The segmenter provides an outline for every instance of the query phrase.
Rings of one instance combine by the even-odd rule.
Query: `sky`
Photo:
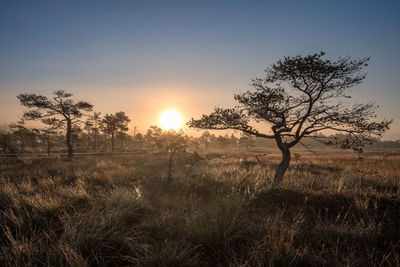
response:
[[[230,107],[236,105],[232,95],[250,89],[251,79],[263,76],[264,70],[272,64],[285,56],[305,55],[323,51],[332,59],[342,56],[359,57],[371,57],[365,82],[350,90],[354,101],[359,103],[372,101],[380,105],[377,118],[393,118],[394,122],[384,139],[400,139],[400,24],[400,1],[237,1],[233,0],[225,1],[129,1],[125,0],[111,1],[39,1],[2,0],[0,6],[0,125],[18,120],[24,110],[15,95],[26,92],[34,92],[50,96],[53,90],[62,89],[73,93],[76,100],[85,100],[93,104],[95,110],[103,114],[124,111],[131,118],[130,128],[137,127],[139,132],[144,132],[151,125],[157,125],[161,112],[166,109],[175,109],[181,112],[185,120],[211,112],[215,106]]]

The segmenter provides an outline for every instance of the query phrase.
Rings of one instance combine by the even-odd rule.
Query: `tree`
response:
[[[68,152],[68,157],[72,159],[73,155],[72,132],[74,126],[78,123],[80,118],[84,115],[84,111],[88,112],[92,110],[93,106],[89,102],[81,101],[76,102],[71,99],[72,94],[68,93],[63,90],[58,90],[53,93],[53,99],[50,99],[45,96],[32,93],[19,94],[17,97],[23,106],[30,108],[30,110],[24,113],[24,118],[33,120],[40,119],[47,125],[52,125],[56,128],[64,127],[66,123],[66,141]]]
[[[3,154],[8,153],[15,154],[17,149],[15,148],[13,143],[12,140],[12,134],[8,132],[0,130],[0,148]]]
[[[155,150],[155,148],[159,147],[158,143],[157,143],[160,137],[163,133],[163,130],[160,128],[156,126],[150,126],[150,128],[148,129],[144,138],[147,144],[148,144],[148,148],[150,149],[153,154]]]
[[[84,123],[84,128],[87,132],[87,151],[91,150],[90,149],[91,143],[91,137],[93,126],[92,122],[90,118],[88,118]]]
[[[141,150],[143,147],[144,139],[143,134],[139,133],[137,133],[133,139],[134,147],[135,150]]]
[[[128,135],[127,133],[123,132],[119,131],[121,132],[117,132],[115,138],[119,141],[121,150],[123,151],[127,150],[127,147],[129,143],[133,140],[132,136]]]
[[[361,71],[370,58],[365,58],[352,60],[348,57],[338,59],[333,61],[324,58],[325,52],[306,56],[286,57],[267,68],[265,77],[253,79],[251,84],[254,90],[234,95],[235,100],[240,104],[236,107],[229,109],[216,108],[214,112],[209,115],[204,115],[198,120],[193,119],[187,123],[191,127],[203,129],[217,129],[221,130],[230,129],[238,130],[248,134],[263,138],[274,139],[282,154],[282,159],[275,173],[274,182],[279,184],[282,180],[291,160],[290,149],[306,137],[317,138],[312,135],[326,130],[346,133],[346,138],[338,144],[343,148],[360,146],[374,138],[379,138],[388,129],[392,120],[373,121],[378,106],[373,103],[351,105],[347,100],[349,97],[346,93],[346,89],[362,83],[366,76]],[[264,123],[269,127],[270,131],[260,132],[257,127],[249,125],[254,122]]]
[[[130,120],[127,115],[123,112],[118,112],[114,114],[106,114],[102,120],[101,123],[101,127],[104,133],[111,135],[111,142],[112,152],[114,152],[114,142],[115,134],[118,132],[123,132],[128,130],[128,126],[127,126],[130,121]]]
[[[182,132],[168,131],[169,132],[164,132],[164,134],[160,137],[160,141],[159,143],[160,147],[163,151],[167,152],[169,156],[168,159],[168,172],[167,179],[170,183],[172,180],[172,166],[174,158],[175,155],[179,152],[185,152],[186,150],[186,141],[182,134]]]
[[[36,149],[36,142],[39,136],[40,132],[40,130],[35,128],[33,128],[27,131],[29,132],[27,133],[31,140],[30,139],[32,150],[33,151],[37,150]]]
[[[151,131],[153,132],[153,136],[154,140],[160,151],[167,153],[168,157],[168,166],[167,181],[170,182],[172,181],[172,172],[173,162],[175,157],[177,153],[181,152],[185,152],[187,147],[187,143],[184,136],[183,137],[183,132],[176,132],[173,130],[168,131],[164,131],[160,128],[156,126],[151,126]]]
[[[81,137],[83,131],[79,124],[74,124],[72,128],[72,132],[71,136],[72,144],[74,147],[76,144],[76,148],[80,150],[82,147],[82,142],[83,144]]]
[[[204,131],[199,140],[200,140],[201,144],[203,144],[205,148],[206,152],[208,150],[208,146],[209,146],[211,140],[211,136],[210,132],[206,130],[207,131]]]
[[[99,112],[94,112],[92,116],[89,117],[90,120],[92,125],[92,131],[94,139],[93,141],[94,147],[94,149],[97,153],[98,145],[98,141],[99,129],[101,122],[100,115],[102,114]]]
[[[16,123],[12,123],[8,126],[11,130],[13,135],[14,135],[19,139],[20,149],[22,153],[24,152],[25,144],[25,137],[29,134],[29,130],[25,127],[25,122],[23,118]]]
[[[56,131],[50,128],[46,128],[48,129],[41,129],[40,132],[40,137],[45,145],[46,145],[47,154],[49,157],[51,150],[51,137],[56,134]]]

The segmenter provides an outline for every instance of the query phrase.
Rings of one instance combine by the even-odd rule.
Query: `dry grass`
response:
[[[278,162],[278,155],[269,155],[263,158],[261,166],[252,153],[206,154],[202,159],[195,155],[180,157],[175,164],[172,183],[165,182],[166,165],[165,158],[157,154],[85,158],[66,161],[59,159],[14,159],[2,162],[0,170],[0,262],[5,266],[113,266],[117,265],[150,266],[369,266],[400,266],[400,157],[371,156],[362,160],[346,155],[315,156],[299,155],[294,159],[283,183],[278,187],[272,187],[270,180]]]

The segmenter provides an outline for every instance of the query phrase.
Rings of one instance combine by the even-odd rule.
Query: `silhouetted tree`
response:
[[[43,144],[47,145],[46,146],[47,155],[50,155],[51,149],[51,139],[56,133],[56,131],[50,128],[46,128],[48,129],[42,129],[40,130],[40,134],[39,136],[42,140]]]
[[[25,127],[25,121],[22,117],[17,123],[12,123],[8,126],[11,130],[11,133],[18,138],[18,144],[19,142],[21,152],[24,152],[26,139],[28,138],[30,133],[29,129]]]
[[[262,78],[256,78],[251,82],[255,90],[235,95],[235,100],[239,102],[239,106],[231,109],[216,108],[214,112],[209,115],[204,115],[198,120],[193,119],[187,124],[191,127],[203,129],[235,129],[259,137],[274,139],[282,154],[282,160],[275,174],[274,182],[279,184],[282,180],[291,160],[290,149],[301,141],[302,137],[307,137],[324,130],[329,130],[346,133],[347,138],[339,144],[343,149],[361,145],[375,137],[380,137],[389,127],[392,120],[372,121],[378,106],[372,103],[351,105],[344,100],[350,97],[346,93],[346,89],[359,84],[365,79],[365,74],[359,72],[367,65],[369,58],[365,58],[352,60],[348,57],[338,59],[334,61],[323,58],[324,52],[306,56],[285,57],[266,69],[266,76]],[[262,133],[249,123],[254,121],[267,123],[271,131]]]
[[[167,178],[168,182],[172,182],[172,174],[173,162],[175,157],[177,153],[181,152],[185,152],[187,147],[187,142],[184,136],[183,137],[183,132],[176,132],[172,130],[168,131],[163,131],[159,128],[155,129],[153,125],[153,130],[158,133],[155,139],[156,144],[162,152],[166,152],[168,155],[168,169]]]
[[[17,123],[11,123],[9,126],[13,135],[17,137],[20,145],[20,148],[21,152],[24,152],[26,136],[28,135],[29,131],[25,126],[25,122],[24,119],[20,119]]]
[[[15,154],[17,149],[16,149],[12,141],[12,135],[10,132],[2,131],[0,129],[0,148],[3,154],[4,153],[8,153]]]
[[[139,133],[137,133],[133,139],[134,149],[139,150],[137,149],[142,149],[143,147],[144,142],[144,138],[143,134]]]
[[[66,142],[68,150],[68,157],[73,158],[72,130],[74,125],[79,122],[79,119],[84,115],[83,111],[91,111],[93,107],[90,103],[83,101],[74,102],[71,98],[72,94],[68,93],[63,90],[58,90],[53,93],[53,99],[50,99],[45,96],[32,93],[19,94],[17,97],[23,106],[30,108],[30,110],[24,113],[24,118],[33,120],[40,119],[46,124],[55,126],[56,127],[62,127],[66,123]]]
[[[124,132],[117,132],[115,138],[119,141],[121,149],[124,151],[126,149],[127,145],[128,144],[132,137],[126,133]]]
[[[150,126],[150,128],[148,129],[144,138],[146,142],[150,148],[151,152],[154,153],[155,148],[159,147],[157,144],[158,141],[160,137],[163,133],[163,130],[160,128],[156,126]]]
[[[104,133],[109,134],[111,137],[111,142],[112,152],[114,152],[114,142],[115,134],[118,132],[124,132],[128,130],[128,126],[127,126],[130,121],[130,120],[127,115],[123,112],[118,112],[114,114],[106,114],[102,120],[101,123],[101,127]]]
[[[90,150],[91,142],[92,128],[93,130],[93,124],[90,118],[88,118],[84,123],[84,129],[87,131],[86,135],[87,133],[87,148],[88,152]]]
[[[82,141],[81,136],[83,131],[79,124],[74,124],[72,128],[71,141],[72,139],[72,145],[75,145],[75,143],[77,148],[83,147],[82,146]]]
[[[99,132],[101,122],[101,118],[100,117],[101,113],[99,112],[94,112],[92,116],[89,117],[90,121],[91,121],[92,127],[93,140],[94,150],[97,151],[98,147],[98,137],[100,130]]]
[[[137,133],[136,135],[135,133],[134,140],[137,140],[138,142],[142,142],[144,137],[143,136],[141,133]]]
[[[208,146],[209,146],[211,140],[211,136],[210,132],[206,130],[207,131],[204,131],[200,138],[199,137],[200,143],[204,145],[206,151],[208,150]]]
[[[187,144],[186,141],[181,132],[168,131],[163,134],[160,139],[161,146],[163,150],[167,152],[169,156],[168,159],[168,172],[167,179],[170,183],[172,180],[172,168],[173,162],[175,155],[179,152],[185,152]]]
[[[39,129],[33,128],[32,129],[28,129],[28,133],[27,133],[31,140],[30,141],[32,149],[34,152],[36,149],[36,142],[38,138],[40,133]]]

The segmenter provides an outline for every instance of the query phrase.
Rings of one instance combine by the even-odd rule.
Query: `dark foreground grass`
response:
[[[273,188],[268,181],[278,161],[273,156],[263,160],[265,164],[261,165],[252,154],[209,154],[201,158],[187,155],[178,159],[175,165],[172,184],[166,181],[166,161],[162,155],[146,155],[82,158],[66,161],[59,159],[32,159],[2,161],[0,174],[0,264],[6,266],[295,266],[400,266],[400,160],[396,158],[369,157],[361,161],[356,158],[333,156],[323,158],[300,156],[294,161],[283,184]]]

